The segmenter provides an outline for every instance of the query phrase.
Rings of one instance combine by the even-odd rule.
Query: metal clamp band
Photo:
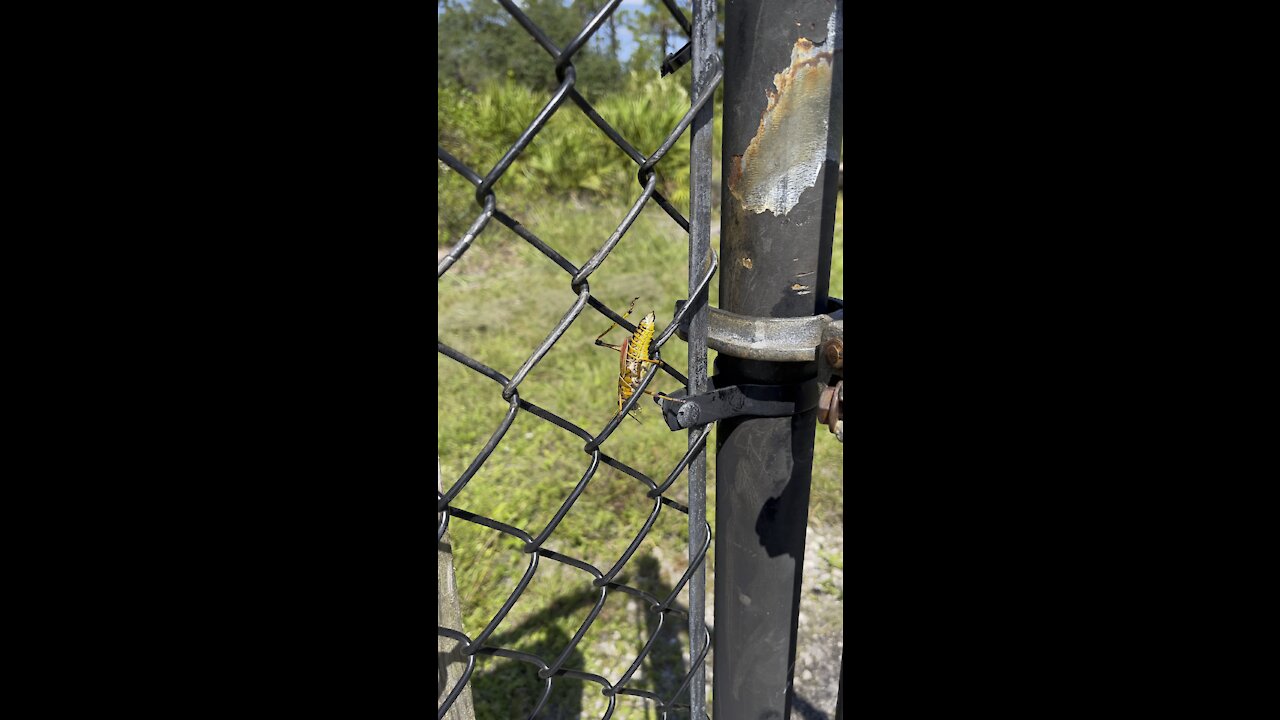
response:
[[[709,311],[707,347],[720,353],[741,359],[775,362],[808,362],[816,359],[816,348],[831,334],[828,328],[834,323],[839,323],[842,336],[843,302],[837,298],[829,298],[827,313],[820,315],[796,318],[770,318],[739,315],[713,307]],[[676,330],[680,338],[687,340],[687,321]],[[677,314],[686,301],[676,301]]]

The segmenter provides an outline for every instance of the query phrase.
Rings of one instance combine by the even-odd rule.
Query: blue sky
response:
[[[637,46],[636,42],[631,32],[624,27],[620,25],[617,27],[619,44],[619,54],[624,61],[631,57]],[[641,0],[623,0],[619,6],[618,11],[627,10],[631,11],[645,9],[645,3]],[[670,38],[667,52],[672,52],[684,44],[685,38],[678,32],[675,37]],[[600,38],[604,37],[605,30],[601,29],[595,37]],[[688,2],[678,2],[677,5],[683,8]],[[518,0],[517,4],[524,5]]]
[[[619,53],[624,62],[633,54],[637,46],[636,42],[630,31],[620,25],[618,27]],[[641,0],[623,0],[618,9],[619,12],[626,10],[631,11],[645,9],[645,2]],[[667,52],[673,52],[681,47],[688,40],[677,30],[675,36],[669,38]],[[688,13],[689,0],[678,0],[676,4]],[[597,33],[596,37],[605,37],[606,30],[603,29]]]
[[[623,60],[628,59],[633,53],[636,48],[636,43],[631,33],[625,28],[618,26],[619,50],[621,56]],[[641,0],[623,0],[619,7],[619,10],[633,10],[642,8],[644,4]]]

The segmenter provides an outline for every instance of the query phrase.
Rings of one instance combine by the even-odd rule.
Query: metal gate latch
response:
[[[777,417],[799,414],[815,407],[819,408],[818,419],[843,443],[843,301],[837,298],[829,298],[826,312],[816,316],[793,318],[766,318],[738,315],[713,307],[709,309],[707,347],[727,356],[767,362],[819,362],[816,382],[787,385],[741,385],[716,388],[716,376],[708,379],[711,391],[686,399],[684,390],[669,393],[678,401],[654,400],[662,406],[664,418],[671,430],[687,429],[738,416]],[[677,329],[677,336],[687,341],[688,320],[687,316]],[[677,316],[686,301],[680,300],[675,303]]]
[[[664,420],[672,431],[696,427],[739,416],[766,417],[782,417],[800,414],[818,406],[818,397],[814,383],[800,383],[785,385],[753,385],[745,384],[717,387],[718,382],[724,382],[717,376],[708,378],[709,391],[692,397],[684,397],[685,389],[670,393],[677,401],[654,399],[662,408]]]

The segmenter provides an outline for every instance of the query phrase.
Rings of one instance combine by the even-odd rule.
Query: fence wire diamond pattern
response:
[[[577,299],[543,341],[510,378],[438,340],[439,353],[498,383],[509,409],[487,443],[452,486],[438,494],[438,541],[453,519],[473,523],[520,540],[529,559],[526,571],[498,612],[474,638],[456,630],[438,626],[438,636],[456,641],[466,661],[465,669],[438,709],[438,720],[450,709],[471,677],[477,655],[493,655],[530,664],[545,688],[529,718],[542,711],[556,679],[566,678],[599,683],[609,703],[603,719],[613,716],[617,694],[631,695],[653,701],[665,718],[689,705],[676,702],[704,660],[710,645],[710,632],[676,691],[667,699],[645,690],[628,688],[628,684],[664,630],[667,614],[686,615],[671,604],[706,558],[712,532],[708,523],[695,558],[665,599],[615,581],[655,523],[663,506],[688,515],[689,508],[663,495],[704,447],[712,426],[704,426],[661,484],[620,460],[601,452],[600,447],[631,411],[660,369],[687,387],[688,379],[666,364],[649,366],[637,389],[604,428],[594,434],[538,406],[518,394],[521,383],[588,306],[631,332],[636,327],[592,295],[588,279],[621,241],[645,205],[652,200],[688,233],[690,223],[657,189],[657,165],[690,125],[696,113],[711,99],[723,73],[717,64],[710,84],[652,154],[644,156],[605,121],[576,89],[573,57],[616,10],[622,0],[610,0],[564,48],[560,48],[510,0],[498,0],[504,9],[553,58],[558,86],[547,103],[493,168],[482,177],[438,144],[438,159],[472,183],[481,212],[462,238],[438,264],[438,278],[443,277],[495,218],[566,272]],[[638,165],[637,178],[642,190],[614,232],[582,267],[577,267],[498,206],[495,187],[519,155],[568,99]],[[550,521],[537,535],[451,504],[496,449],[519,412],[527,412],[582,438],[589,464],[580,480]],[[645,484],[653,507],[647,520],[613,566],[605,572],[585,561],[545,549],[544,544],[583,492],[602,462]],[[578,569],[591,577],[591,585],[599,590],[598,600],[567,646],[552,660],[512,649],[485,645],[529,584],[543,559]],[[596,619],[610,593],[619,592],[638,598],[657,616],[657,626],[627,670],[616,682],[588,671],[563,666]],[[689,292],[689,299],[650,347],[654,359],[685,318],[705,304],[709,284],[719,265],[713,251],[707,274]],[[692,33],[690,22],[672,0],[662,0],[687,35]]]

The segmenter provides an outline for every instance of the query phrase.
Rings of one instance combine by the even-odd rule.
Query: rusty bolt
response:
[[[835,386],[828,386],[822,390],[818,403],[818,422],[826,424],[836,401]]]
[[[832,339],[826,343],[823,350],[825,360],[833,369],[842,370],[843,366],[843,349],[842,340],[838,339]]]
[[[820,395],[818,405],[818,421],[828,425],[830,432],[834,433],[842,440],[843,429],[842,425],[843,415],[843,381],[839,381],[837,385],[824,388]]]
[[[842,422],[843,418],[843,381],[839,381],[835,387],[835,397],[833,403],[833,410],[828,419],[828,425],[831,432],[836,433],[838,424]]]

